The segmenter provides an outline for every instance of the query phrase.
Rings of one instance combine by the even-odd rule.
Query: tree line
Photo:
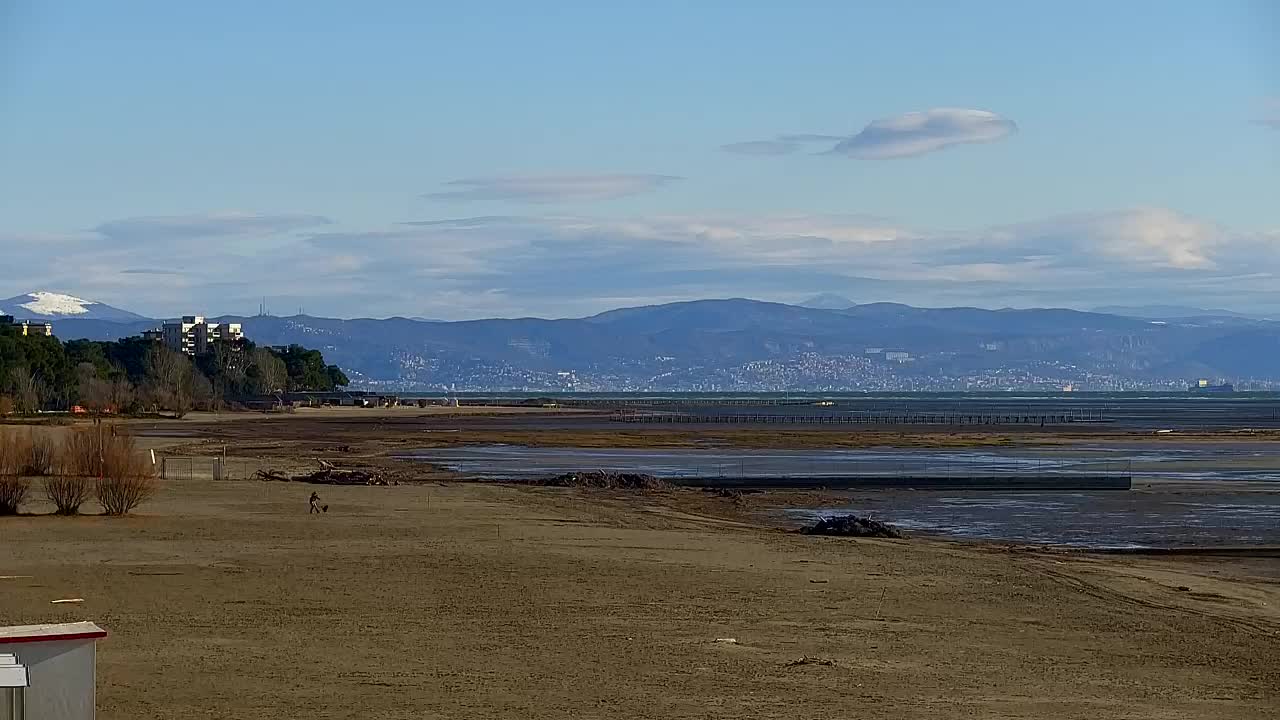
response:
[[[68,410],[77,406],[91,413],[141,413],[167,411],[180,416],[193,409],[219,409],[241,397],[299,391],[330,391],[350,383],[338,366],[326,364],[321,352],[296,345],[281,349],[257,345],[247,340],[214,342],[209,353],[193,358],[152,340],[134,336],[111,342],[80,340],[61,341],[54,337],[21,334],[14,328],[0,328],[0,416],[16,412],[29,414],[43,410]]]

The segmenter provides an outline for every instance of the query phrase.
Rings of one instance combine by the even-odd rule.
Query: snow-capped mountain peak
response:
[[[36,291],[0,301],[0,315],[11,315],[19,319],[51,321],[80,319],[87,320],[102,320],[116,322],[131,322],[145,320],[142,316],[95,301],[83,299],[74,295],[45,291]]]
[[[85,315],[89,313],[88,307],[97,303],[69,295],[40,291],[28,293],[29,301],[17,304],[21,307],[36,315],[63,315],[68,316]]]

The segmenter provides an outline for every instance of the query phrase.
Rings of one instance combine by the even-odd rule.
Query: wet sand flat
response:
[[[1,523],[0,574],[32,577],[0,580],[0,612],[7,623],[94,619],[112,633],[100,648],[99,713],[104,719],[234,717],[311,718],[556,718],[1005,717],[1275,718],[1280,680],[1280,593],[1277,586],[1227,564],[1024,553],[923,541],[864,541],[803,537],[705,513],[706,494],[689,491],[637,496],[460,484],[319,488],[330,514],[307,516],[305,498],[314,485],[197,481],[167,482],[159,498],[133,519],[14,517]],[[50,605],[62,597],[84,597],[82,605]],[[790,665],[808,655],[835,663]]]

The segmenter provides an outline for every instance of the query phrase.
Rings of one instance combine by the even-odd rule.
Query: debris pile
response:
[[[260,479],[266,481],[302,482],[314,484],[339,485],[371,485],[384,486],[389,485],[388,481],[376,473],[359,470],[342,470],[329,467],[303,475],[288,476],[278,471],[271,470],[265,471],[259,470],[255,475]]]
[[[756,488],[716,487],[703,487],[702,491],[713,496],[732,500],[737,502],[747,495],[763,493],[764,489]]]
[[[316,484],[343,485],[388,485],[387,481],[378,474],[359,470],[340,470],[332,468],[325,468],[306,475],[293,477],[293,481],[306,482]]]
[[[659,490],[671,488],[670,483],[658,477],[641,473],[614,472],[597,470],[593,471],[567,473],[531,481],[531,484],[556,487],[577,487],[599,489]]]
[[[715,496],[727,499],[736,504],[742,502],[743,493],[739,490],[734,488],[716,488],[709,491]]]
[[[853,515],[846,515],[827,518],[820,518],[814,525],[803,528],[801,532],[805,534],[862,537],[889,538],[901,538],[902,534],[895,526],[866,517],[861,517]]]
[[[798,659],[785,663],[784,666],[788,668],[811,665],[832,667],[836,667],[837,663],[833,660],[819,657],[813,657],[805,655]]]

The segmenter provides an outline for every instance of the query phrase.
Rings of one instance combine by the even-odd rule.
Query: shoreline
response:
[[[817,492],[745,493],[736,500],[697,490],[641,493],[451,481],[450,475],[389,457],[424,437],[421,425],[320,415],[283,423],[171,423],[138,439],[143,448],[210,461],[162,482],[158,497],[129,518],[0,517],[0,610],[13,623],[95,619],[111,632],[98,651],[100,718],[194,717],[216,712],[246,717],[520,717],[532,720],[588,716],[704,718],[712,706],[732,717],[815,717],[852,709],[874,716],[933,717],[940,707],[962,707],[984,717],[1077,718],[1106,707],[1109,715],[1257,718],[1274,717],[1269,695],[1280,683],[1280,582],[1273,557],[1114,555],[918,536],[898,541],[811,536],[785,531],[765,517],[780,500],[814,506],[837,499]],[[394,474],[399,486],[345,486],[211,479],[211,460],[224,452],[245,468],[316,469],[318,461]],[[331,509],[325,515],[307,515],[307,497],[314,489]],[[803,657],[821,658],[830,665],[794,665]],[[85,598],[79,605],[53,605],[59,597]]]

